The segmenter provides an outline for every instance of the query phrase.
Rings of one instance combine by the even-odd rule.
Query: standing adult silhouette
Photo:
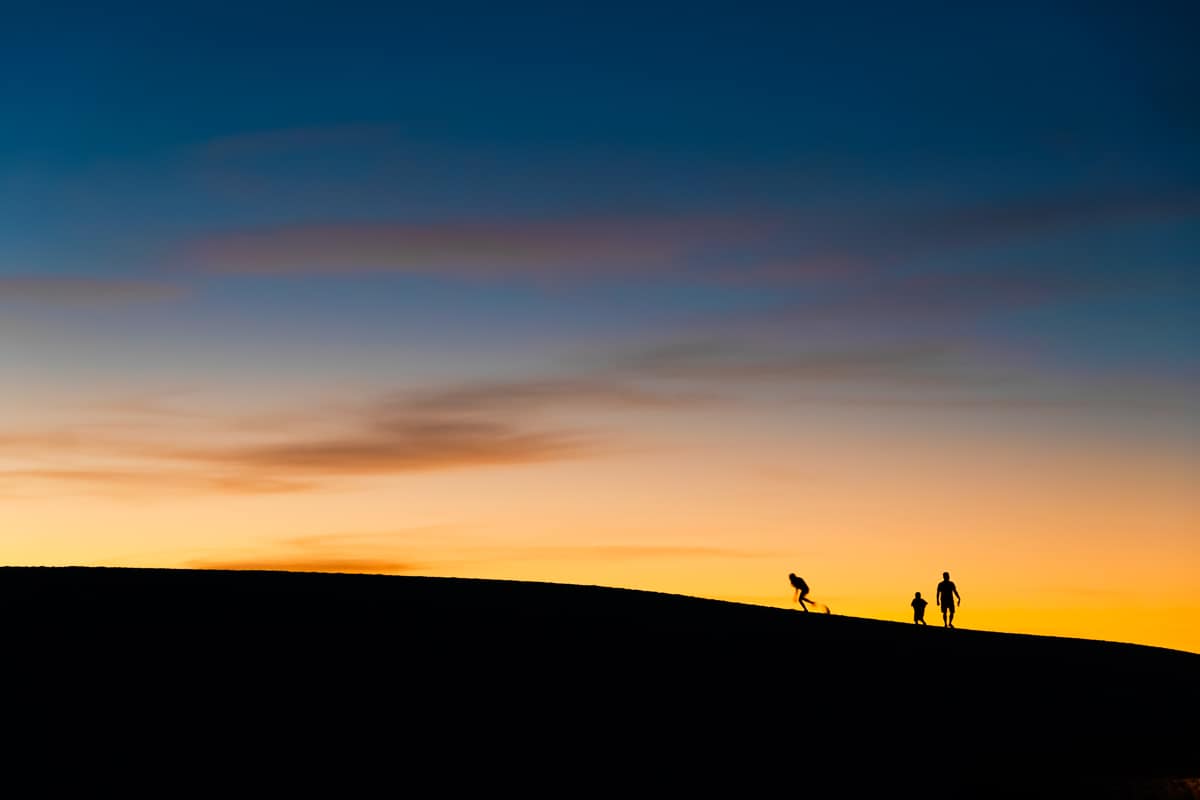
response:
[[[942,612],[945,627],[954,628],[953,621],[955,613],[956,603],[961,606],[961,598],[954,582],[951,581],[949,572],[943,572],[943,579],[937,586],[936,600]]]

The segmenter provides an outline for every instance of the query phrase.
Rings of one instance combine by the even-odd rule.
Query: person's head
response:
[[[948,572],[943,572],[943,579],[948,580],[950,576],[949,572],[947,571]]]
[[[920,599],[921,598],[921,594],[918,590],[916,593],[915,591],[915,597],[916,599]]]

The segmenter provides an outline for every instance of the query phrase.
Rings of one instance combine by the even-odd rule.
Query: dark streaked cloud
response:
[[[12,466],[0,472],[0,478],[10,483],[31,481],[93,487],[122,493],[141,491],[173,491],[241,494],[294,492],[321,488],[344,478],[394,475],[441,470],[519,465],[582,457],[599,448],[598,442],[579,433],[525,430],[501,421],[424,420],[392,421],[338,435],[314,434],[300,429],[272,442],[206,446],[187,446],[140,440],[74,434],[65,439],[56,434],[23,436],[0,452]],[[214,436],[226,433],[216,427]]]
[[[300,421],[283,431],[273,425],[247,431],[245,420],[211,419],[189,431],[190,440],[164,439],[155,421],[161,410],[155,408],[144,430],[130,424],[117,436],[107,424],[77,424],[68,428],[11,432],[0,435],[0,457],[8,468],[0,473],[5,482],[47,482],[116,491],[209,491],[221,493],[274,493],[316,489],[346,478],[395,475],[441,470],[520,465],[583,457],[604,450],[604,438],[577,429],[553,430],[530,420],[518,423],[499,408],[469,415],[396,407],[395,402],[375,400],[342,412],[335,431],[315,415],[295,418]]]
[[[524,464],[578,457],[592,449],[581,434],[523,430],[501,421],[423,420],[380,421],[367,430],[323,438],[298,438],[287,442],[207,449],[183,449],[169,453],[173,457],[196,464],[248,472],[252,474],[307,475],[318,477],[381,475],[471,467]]]

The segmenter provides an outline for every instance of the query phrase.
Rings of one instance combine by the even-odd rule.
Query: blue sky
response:
[[[483,327],[522,339],[677,326],[740,325],[751,316],[773,336],[810,336],[825,317],[862,337],[969,339],[1089,373],[1146,369],[1169,380],[1195,381],[1199,174],[1196,57],[1185,36],[1196,12],[1185,4],[938,4],[760,5],[450,6],[263,4],[40,6],[15,13],[5,35],[3,88],[13,117],[0,134],[1,298],[12,315],[41,316],[46,305],[125,302],[152,317],[173,302],[166,321],[182,338],[211,318],[227,320],[229,335],[253,338],[253,328],[304,338],[290,322],[368,349],[452,317],[439,336],[469,343]],[[362,325],[337,323],[351,307]]]

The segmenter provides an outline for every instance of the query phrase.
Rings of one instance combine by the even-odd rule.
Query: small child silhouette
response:
[[[921,593],[917,591],[911,603],[914,613],[914,624],[919,624],[923,625],[927,624],[924,619],[924,613],[927,602],[921,597]]]

